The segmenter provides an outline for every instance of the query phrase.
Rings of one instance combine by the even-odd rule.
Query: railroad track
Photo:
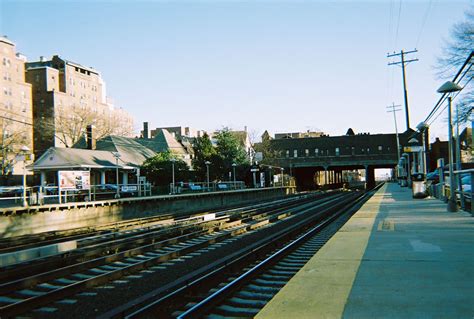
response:
[[[131,318],[165,318],[169,317],[188,318],[197,318],[254,317],[258,312],[289,280],[350,217],[370,196],[373,192],[366,194],[351,194],[318,206],[319,213],[299,221],[294,227],[278,234],[268,240],[263,241],[250,250],[242,251],[239,257],[227,261],[219,267],[209,267],[201,271],[201,276],[183,285],[177,284],[167,295],[150,294],[106,313],[99,318],[116,318],[120,317]],[[280,241],[286,243],[281,247],[275,248],[275,243]],[[301,235],[301,228],[305,229]]]
[[[152,230],[153,236],[148,232],[142,233],[140,229],[131,232],[134,236],[121,238],[92,245],[101,247],[102,254],[95,250],[78,250],[73,254],[59,258],[48,258],[42,263],[29,265],[2,273],[3,277],[10,280],[0,286],[0,316],[4,317],[15,316],[40,307],[45,311],[53,307],[42,307],[60,299],[66,304],[72,299],[63,299],[81,293],[87,289],[112,282],[119,283],[122,278],[132,279],[134,273],[149,272],[167,269],[169,260],[185,258],[189,259],[205,253],[209,246],[225,245],[234,241],[236,237],[293,216],[288,210],[304,207],[314,206],[313,200],[321,195],[308,195],[295,200],[255,205],[249,208],[230,210],[211,221],[202,221],[199,225],[193,224],[187,226],[190,231],[186,232],[178,227],[174,230],[181,233],[164,239],[158,236],[161,230]],[[336,192],[319,200],[324,202],[342,195]],[[100,233],[99,238],[107,237],[118,237]],[[63,266],[59,262],[60,258],[65,260]],[[112,251],[112,254],[100,255]],[[31,276],[24,277],[24,273]]]

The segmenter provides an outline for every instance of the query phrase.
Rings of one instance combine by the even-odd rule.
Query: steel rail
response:
[[[348,204],[338,210],[338,213],[330,216],[293,241],[269,256],[265,259],[223,287],[219,289],[178,316],[177,319],[194,318],[198,318],[204,315],[209,309],[213,308],[228,296],[234,293],[256,276],[264,271],[270,266],[274,264],[302,244],[346,213],[348,210],[352,210],[372,195],[374,191],[369,191],[371,192],[363,194],[354,200],[354,202]]]
[[[190,273],[186,274],[176,281],[167,285],[158,288],[126,304],[113,309],[99,318],[122,317],[128,313],[132,313],[137,307],[147,308],[148,307],[152,308],[174,298],[184,291],[191,288],[204,283],[209,278],[218,274],[240,262],[252,255],[261,253],[259,251],[268,244],[273,245],[277,238],[289,236],[296,230],[300,228],[310,220],[317,218],[320,214],[311,214],[309,217],[304,214],[313,212],[317,209],[324,209],[333,205],[341,202],[341,197],[349,195],[345,194],[338,194],[321,202],[305,206],[303,210],[300,210],[291,217],[301,216],[301,219],[288,221],[289,227],[282,230],[271,233],[269,237],[257,241],[248,246],[241,249],[230,254],[225,257],[213,262]],[[134,319],[134,314],[129,316]]]
[[[206,243],[195,245],[191,248],[187,247],[179,251],[174,251],[168,254],[153,258],[147,260],[109,273],[97,276],[90,280],[84,280],[58,289],[46,294],[29,298],[19,302],[5,306],[0,308],[0,314],[9,316],[19,314],[43,304],[82,290],[89,287],[95,286],[110,280],[116,279],[126,274],[143,269],[158,262],[168,260],[179,256],[184,253],[195,250],[207,244],[215,242],[220,239],[211,239]],[[135,256],[143,252],[145,248],[150,248],[155,249],[163,246],[163,242],[160,242],[110,256],[99,258],[76,265],[45,273],[41,279],[35,278],[29,278],[25,280],[29,285],[56,278],[59,275],[69,274],[74,270],[80,270],[89,267],[95,267],[103,263],[103,261],[110,262],[118,260],[122,257]],[[260,221],[253,224],[246,225],[239,230],[220,236],[221,241],[228,236],[236,235],[240,232],[251,230],[264,224]],[[20,283],[10,283],[8,287],[12,287]],[[173,240],[177,243],[177,239],[167,240],[167,244]]]
[[[137,245],[146,243],[146,240],[136,240],[141,237],[140,233],[145,234],[143,238],[151,237],[147,241],[154,241],[160,238],[160,236],[177,235],[172,231],[180,231],[183,235],[185,228],[179,225],[184,222],[196,219],[203,218],[204,214],[185,218],[178,219],[174,221],[176,228],[167,228],[161,229],[151,228],[147,228],[140,232],[136,232],[132,234],[125,234],[126,239],[121,240],[116,238],[122,236],[120,233],[109,233],[98,236],[102,239],[95,242],[104,241],[106,244],[89,244],[88,248],[80,247],[75,250],[62,253],[46,258],[41,258],[23,263],[17,264],[13,267],[5,267],[0,274],[0,280],[6,279],[17,278],[23,276],[30,276],[38,273],[47,271],[52,268],[58,268],[82,261],[88,258],[92,258],[113,252],[117,253],[119,250],[128,249]],[[297,197],[288,200],[277,200],[276,205],[271,202],[266,202],[262,204],[253,205],[214,213],[222,216],[215,219],[226,217],[225,213],[229,213],[234,220],[238,217],[239,211],[246,216],[251,216],[263,209],[271,209],[265,212],[270,213],[283,208],[287,209],[304,202],[323,196],[320,194],[314,194]],[[192,225],[188,225],[187,229],[193,229],[199,222]],[[199,223],[212,223],[212,221],[202,221]],[[87,240],[90,238],[85,238],[81,240]],[[109,236],[114,238],[107,238]]]

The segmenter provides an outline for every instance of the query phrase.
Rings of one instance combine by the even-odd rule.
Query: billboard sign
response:
[[[83,190],[90,190],[90,171],[58,171],[58,175],[59,187],[60,189]]]

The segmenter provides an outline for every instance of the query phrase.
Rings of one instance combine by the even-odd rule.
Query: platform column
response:
[[[105,171],[100,171],[100,184],[106,184],[106,176]]]
[[[124,171],[126,172],[122,172],[122,184],[124,185],[128,185],[128,172]]]
[[[45,186],[46,184],[46,172],[44,171],[40,171],[40,184],[41,186]]]

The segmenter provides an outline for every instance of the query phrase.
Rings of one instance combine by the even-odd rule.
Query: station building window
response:
[[[286,157],[290,157],[290,150],[286,150]]]
[[[296,157],[294,158],[298,157],[298,150],[294,150],[293,155],[293,157]]]
[[[383,146],[381,145],[378,146],[378,151],[381,152],[383,151]]]
[[[319,149],[317,148],[316,147],[314,152],[315,156],[319,156]]]
[[[309,155],[309,149],[305,149],[305,156],[308,157]]]
[[[340,149],[341,148],[337,147],[335,149],[335,155],[338,156],[340,155]]]

